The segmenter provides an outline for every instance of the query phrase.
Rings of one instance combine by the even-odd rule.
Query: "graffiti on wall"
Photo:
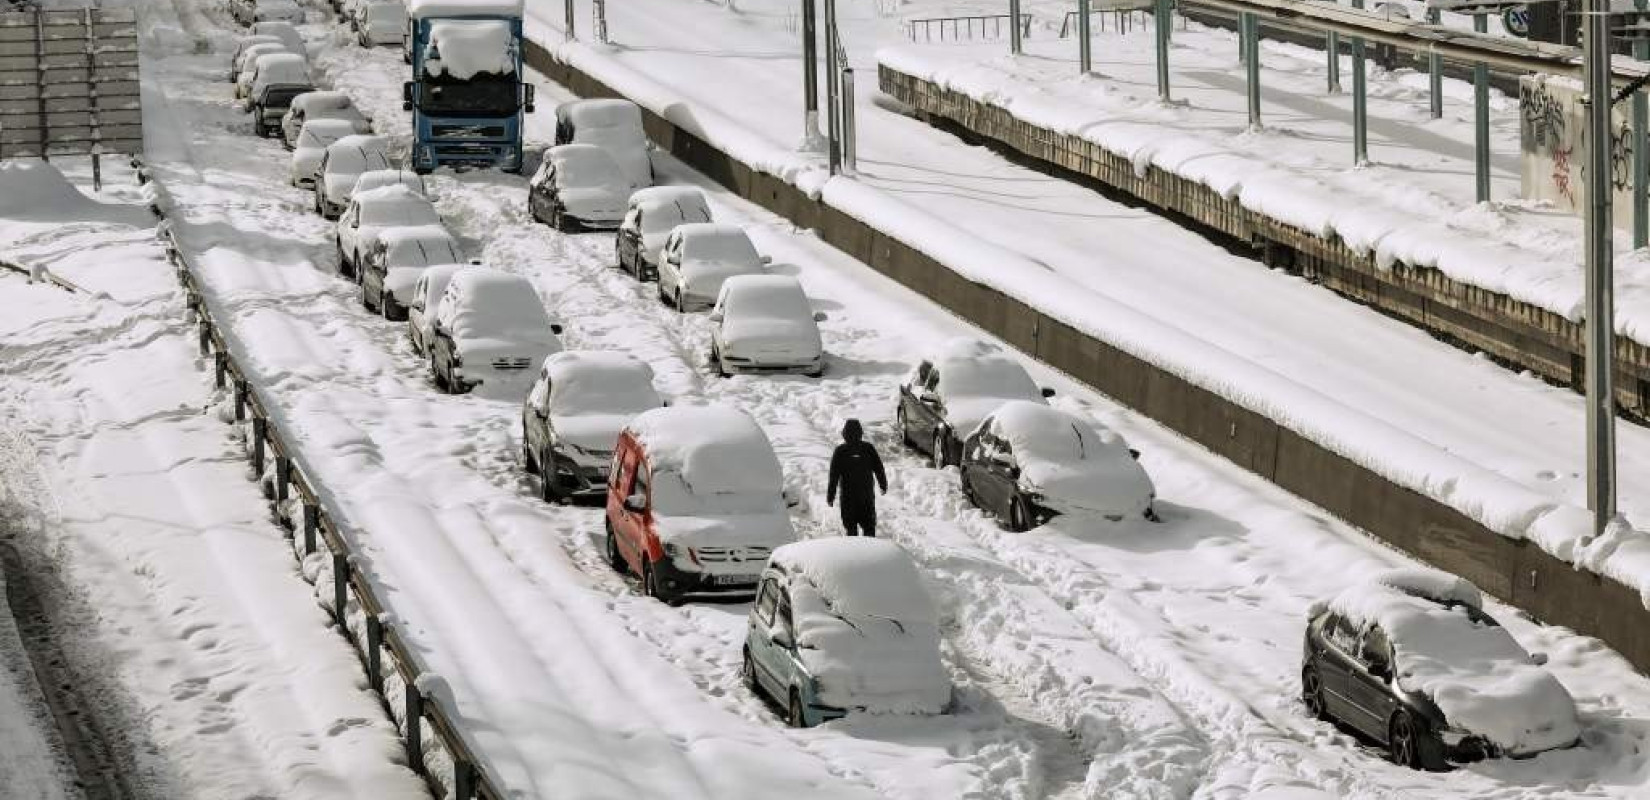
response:
[[[1559,208],[1579,214],[1585,196],[1587,155],[1589,146],[1586,135],[1581,89],[1574,81],[1526,75],[1520,83],[1521,193],[1524,198],[1549,201]],[[1625,230],[1631,227],[1632,139],[1627,119],[1618,107],[1613,115],[1610,136],[1609,180],[1613,190],[1614,214],[1616,225]]]

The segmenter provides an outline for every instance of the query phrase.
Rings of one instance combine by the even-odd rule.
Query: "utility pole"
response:
[[[1616,459],[1613,379],[1614,355],[1613,290],[1611,147],[1613,140],[1611,127],[1612,89],[1610,65],[1610,35],[1609,0],[1586,0],[1583,44],[1587,150],[1586,175],[1587,201],[1584,210],[1586,290],[1586,343],[1585,370],[1588,477],[1588,505],[1593,514],[1595,534],[1602,534],[1616,514]]]
[[[828,127],[829,131],[828,152],[829,174],[836,175],[840,173],[841,165],[841,129],[839,72],[836,25],[835,0],[824,0],[825,15],[826,78]]]
[[[816,0],[801,0],[804,113],[803,135],[800,150],[815,152],[823,149],[824,142],[819,126],[818,99],[818,63],[816,23]]]
[[[577,39],[576,32],[576,12],[574,0],[565,0],[565,37],[567,41],[574,41]]]

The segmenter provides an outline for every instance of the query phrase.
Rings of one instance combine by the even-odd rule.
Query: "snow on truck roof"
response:
[[[444,20],[430,24],[429,46],[438,57],[427,57],[423,63],[424,72],[431,75],[448,75],[463,81],[481,73],[506,74],[513,73],[515,69],[515,35],[508,23],[496,20]]]
[[[641,445],[656,472],[663,469],[677,472],[694,495],[719,494],[770,493],[777,497],[781,490],[781,468],[769,439],[753,419],[742,411],[724,406],[675,406],[650,410],[638,415],[626,428]]]
[[[815,587],[832,611],[852,616],[885,618],[905,623],[937,623],[936,612],[909,555],[893,541],[871,538],[828,537],[787,544],[772,552],[771,563],[788,573],[802,577]]]
[[[524,0],[407,0],[408,15],[413,18],[444,17],[502,17],[519,18],[523,16]]]

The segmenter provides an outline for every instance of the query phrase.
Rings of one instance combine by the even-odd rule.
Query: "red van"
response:
[[[606,551],[608,560],[619,572],[641,576],[644,593],[673,605],[694,597],[739,599],[752,596],[772,549],[796,539],[784,499],[781,468],[767,437],[753,419],[743,412],[726,406],[662,407],[639,414],[620,432],[609,474],[606,510]]]

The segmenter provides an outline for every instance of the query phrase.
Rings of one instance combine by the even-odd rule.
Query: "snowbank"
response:
[[[100,222],[144,226],[152,225],[153,219],[145,211],[130,205],[108,205],[89,198],[69,183],[55,166],[47,162],[31,160],[0,160],[0,218],[18,221],[59,222]]]
[[[514,35],[509,24],[504,21],[445,21],[430,23],[429,44],[439,58],[426,58],[422,65],[427,74],[466,80],[483,73],[502,75],[514,73],[516,56]]]

